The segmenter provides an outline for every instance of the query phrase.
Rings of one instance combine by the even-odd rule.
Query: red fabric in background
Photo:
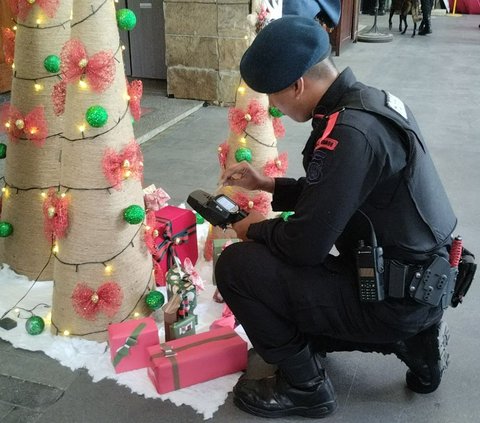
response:
[[[474,14],[480,14],[480,0],[457,0],[456,6],[455,13]],[[450,10],[453,13],[454,0],[449,0]]]

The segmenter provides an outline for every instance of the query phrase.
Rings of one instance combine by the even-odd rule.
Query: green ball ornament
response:
[[[86,114],[86,119],[89,125],[93,127],[98,128],[103,127],[106,123],[108,119],[108,114],[106,110],[101,106],[96,105],[88,108]]]
[[[250,162],[252,161],[252,153],[250,149],[245,147],[244,147],[237,149],[235,152],[235,158],[237,162],[245,161]]]
[[[198,213],[195,213],[196,220],[196,224],[203,224],[205,221],[204,217]]]
[[[270,106],[269,109],[269,113],[272,117],[279,118],[283,116],[284,114],[277,108],[273,106]]]
[[[117,24],[120,29],[129,31],[133,29],[136,25],[137,20],[136,17],[135,13],[129,9],[123,8],[125,9],[119,9],[116,13]]]
[[[130,224],[137,224],[142,223],[145,217],[145,211],[141,206],[137,205],[131,205],[124,210],[124,219]]]
[[[8,222],[4,221],[0,221],[0,237],[4,238],[10,236],[13,232],[13,225]]]
[[[31,335],[37,335],[42,333],[45,327],[45,323],[43,319],[39,316],[31,316],[26,322],[25,326],[26,328],[27,333]]]
[[[4,159],[6,156],[7,148],[6,144],[2,143],[0,143],[0,159]]]
[[[145,298],[145,302],[149,309],[153,310],[157,310],[164,305],[165,301],[165,298],[163,294],[159,291],[150,291]]]
[[[44,60],[44,66],[47,71],[51,73],[57,73],[60,71],[60,67],[61,61],[59,56],[55,55],[48,55]]]

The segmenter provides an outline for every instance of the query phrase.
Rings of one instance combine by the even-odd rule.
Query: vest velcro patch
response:
[[[321,138],[316,142],[315,146],[315,150],[320,149],[326,149],[332,151],[337,147],[338,143],[338,141],[332,138],[327,137],[323,139]]]

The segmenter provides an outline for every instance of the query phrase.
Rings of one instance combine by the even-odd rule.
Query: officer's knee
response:
[[[220,291],[233,280],[234,275],[241,271],[243,264],[243,259],[244,255],[239,251],[243,249],[240,243],[235,243],[226,248],[219,257],[216,263],[214,271],[216,284]]]

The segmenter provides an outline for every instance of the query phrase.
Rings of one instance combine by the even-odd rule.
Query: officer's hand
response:
[[[272,193],[275,185],[274,178],[263,175],[254,168],[246,161],[243,161],[224,170],[220,180],[220,183],[225,186],[238,186],[248,190],[261,190]]]
[[[246,217],[238,222],[232,224],[232,228],[237,233],[237,237],[244,241],[248,240],[246,234],[250,224],[259,222],[265,220],[265,217],[260,213],[252,209]]]

